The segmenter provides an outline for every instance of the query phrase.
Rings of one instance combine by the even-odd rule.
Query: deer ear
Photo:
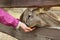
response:
[[[20,17],[20,21],[23,21],[23,17],[24,13],[22,13]]]

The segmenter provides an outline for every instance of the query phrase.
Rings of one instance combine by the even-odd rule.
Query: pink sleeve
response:
[[[0,23],[10,26],[11,26],[15,28],[16,28],[16,27],[18,24],[19,20],[15,19],[14,17],[9,14],[7,13],[9,12],[7,12],[1,8],[0,9]]]

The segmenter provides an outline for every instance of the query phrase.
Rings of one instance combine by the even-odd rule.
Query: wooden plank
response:
[[[47,38],[50,39],[56,40],[60,40],[60,30],[53,29],[45,28],[38,28],[32,32],[28,33],[23,32],[20,28],[20,32],[19,30],[16,30],[10,27],[8,27],[4,25],[5,26],[1,25],[0,26],[0,31],[4,33],[6,33],[20,40],[34,40],[32,39],[37,40],[47,40]]]
[[[55,6],[53,5],[57,6],[55,5],[60,5],[60,0],[22,0],[24,1],[20,0],[13,0],[11,6],[14,7],[14,6],[17,7],[24,6],[22,7],[28,6],[32,6],[36,7],[37,6],[41,7],[46,6]]]
[[[25,6],[31,7],[29,6],[33,7],[31,6],[35,7],[38,6],[38,7],[51,6],[55,6],[60,5],[60,0],[1,0],[0,3],[0,7],[27,7]]]

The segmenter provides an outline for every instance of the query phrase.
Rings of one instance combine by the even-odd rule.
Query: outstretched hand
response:
[[[26,27],[28,26],[22,22],[21,21],[20,26],[25,32],[30,32],[34,30],[35,28]]]

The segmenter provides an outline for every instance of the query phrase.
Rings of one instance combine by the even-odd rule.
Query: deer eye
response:
[[[31,14],[29,14],[29,17],[33,15]]]
[[[28,20],[31,16],[32,18],[32,16],[31,12],[28,16]]]

